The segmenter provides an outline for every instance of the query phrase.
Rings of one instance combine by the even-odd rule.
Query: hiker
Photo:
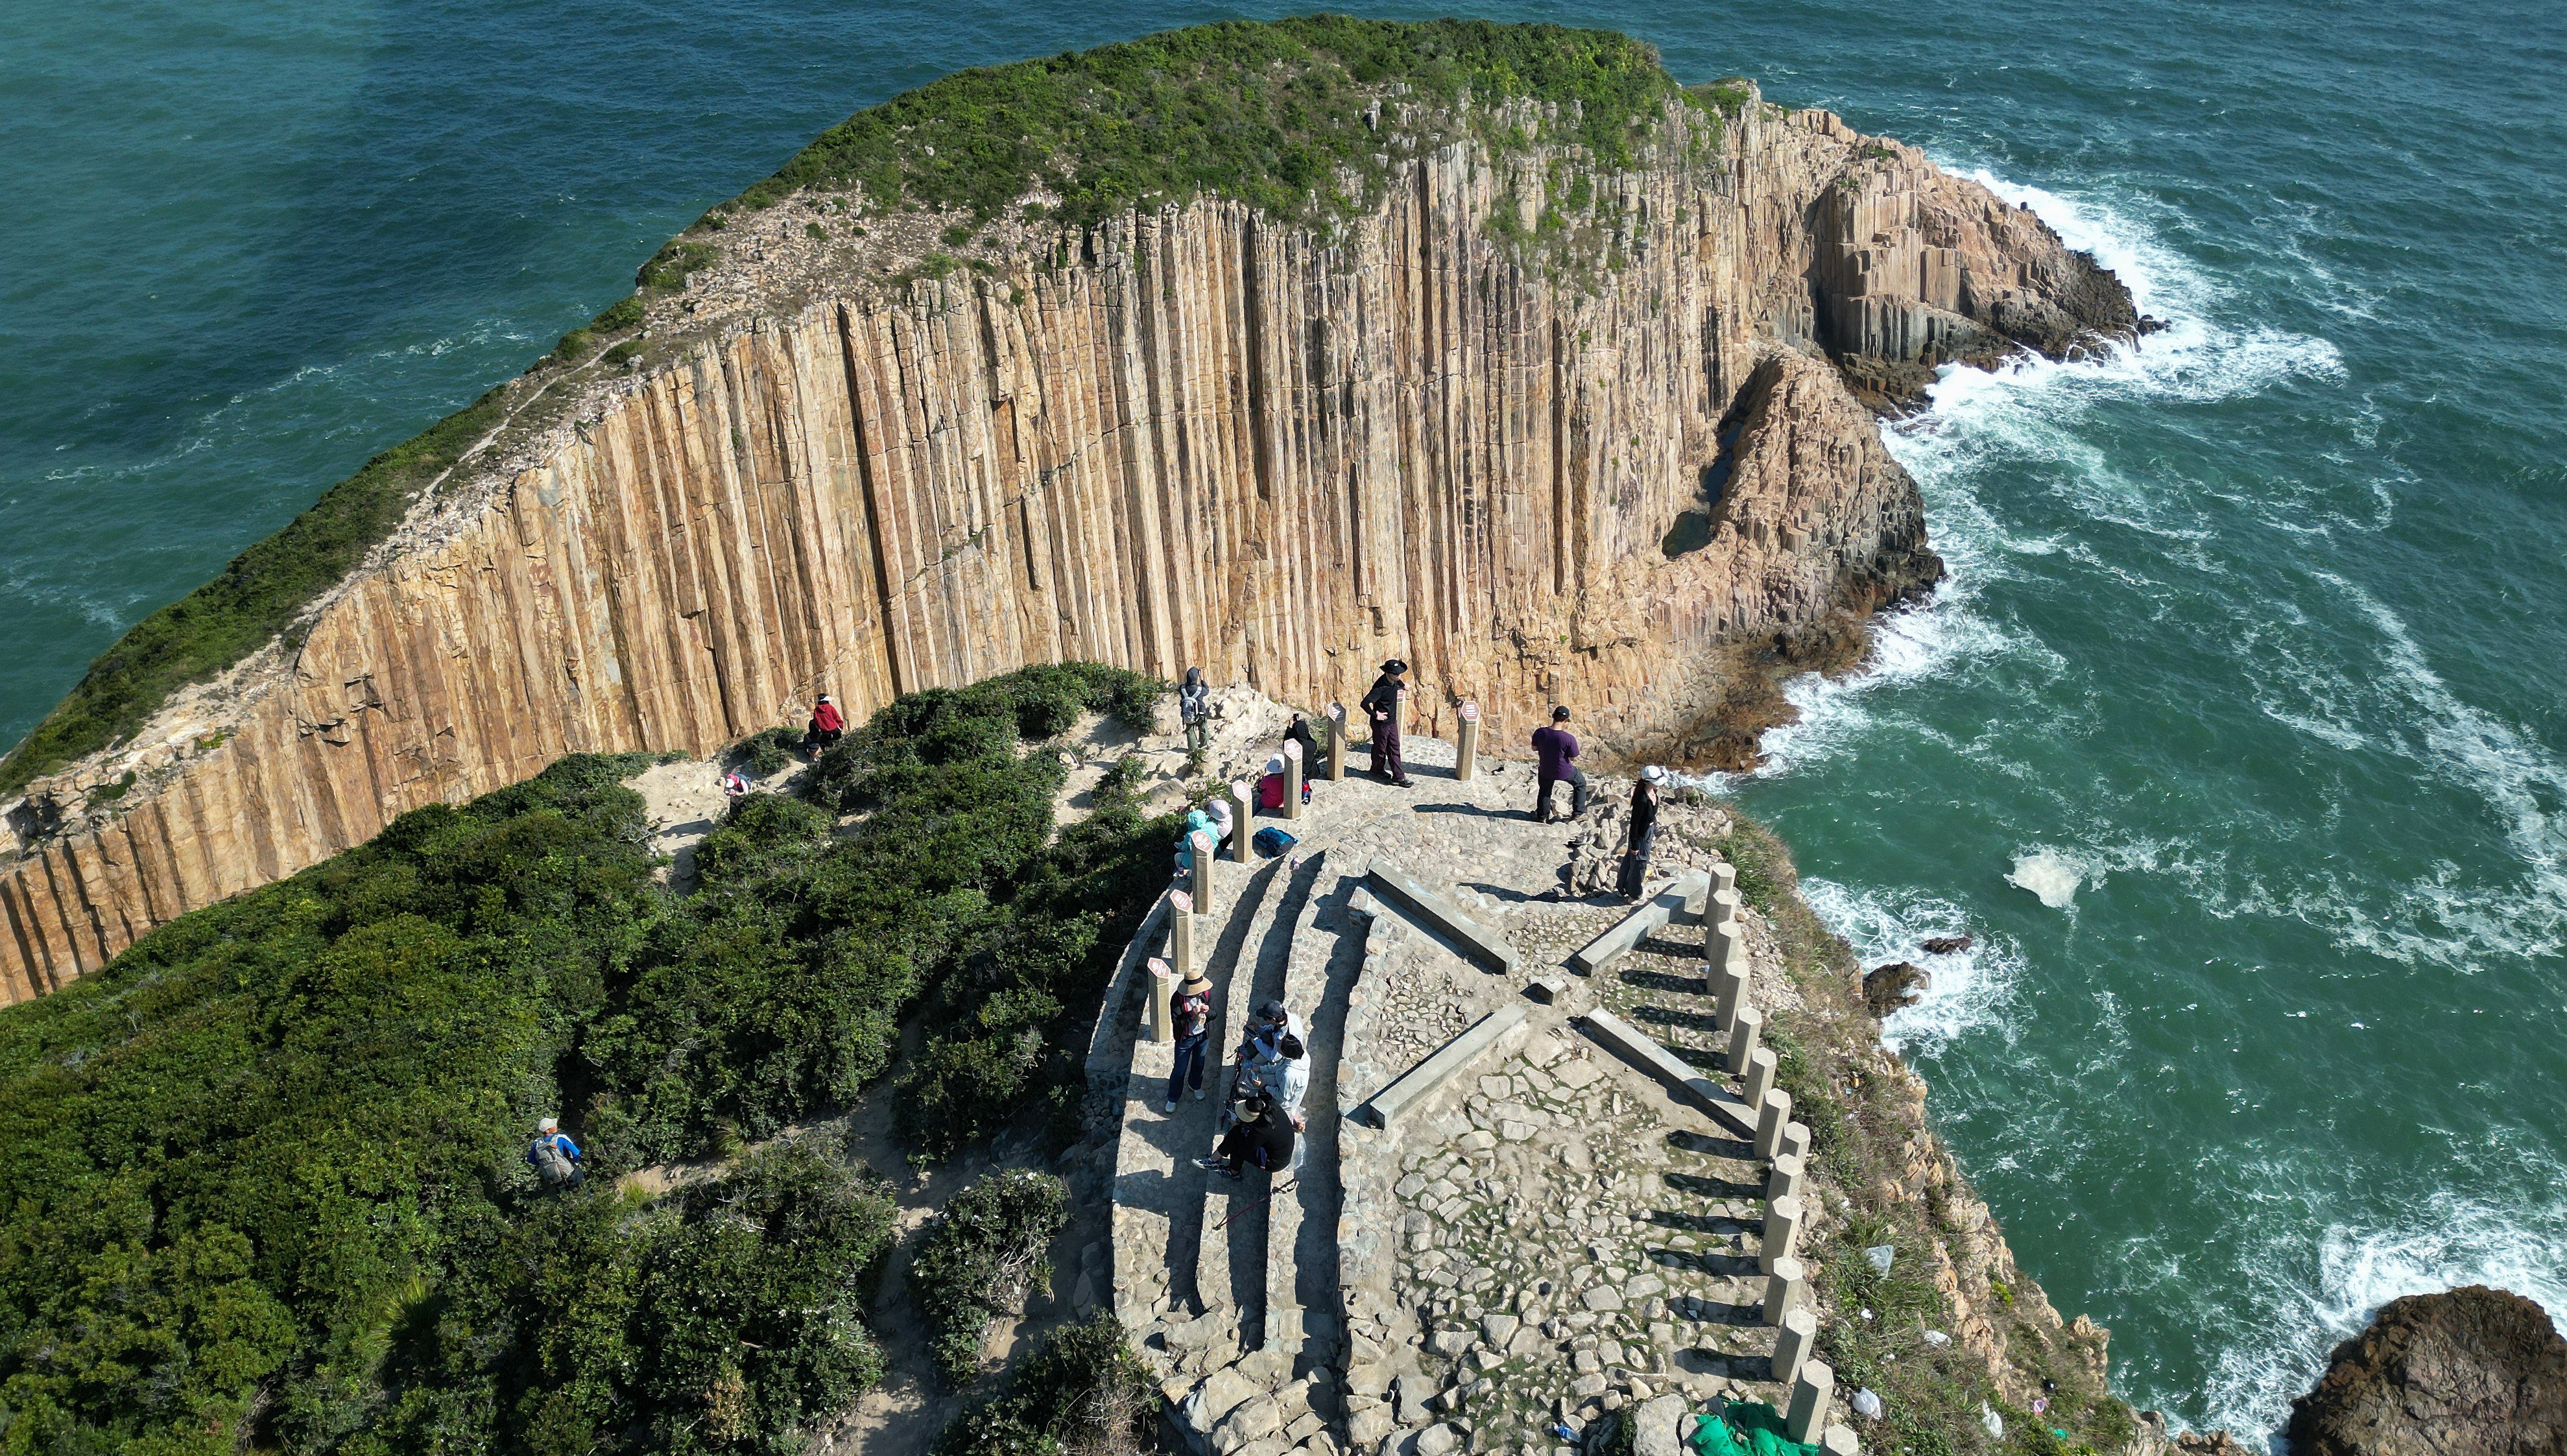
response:
[[[1532,745],[1538,755],[1538,793],[1533,815],[1540,822],[1551,822],[1554,785],[1567,780],[1571,790],[1570,818],[1582,816],[1588,804],[1588,779],[1574,761],[1581,749],[1577,739],[1567,727],[1571,712],[1565,706],[1555,706],[1550,727],[1539,728],[1532,733]]]
[[[1207,751],[1209,744],[1209,723],[1212,708],[1209,688],[1204,682],[1200,667],[1189,667],[1178,695],[1178,705],[1186,745],[1191,752]]]
[[[1620,869],[1618,889],[1623,898],[1636,900],[1640,895],[1649,866],[1654,837],[1660,790],[1668,775],[1662,766],[1652,764],[1644,767],[1635,783],[1629,811],[1628,844]]]
[[[1205,1168],[1219,1170],[1232,1181],[1241,1181],[1244,1167],[1252,1164],[1273,1173],[1290,1165],[1297,1139],[1291,1121],[1262,1097],[1252,1097],[1240,1105],[1240,1119],[1224,1134],[1214,1156],[1200,1160]]]
[[[750,792],[750,780],[740,771],[734,769],[723,773],[721,780],[721,785],[727,801],[734,803],[743,798]]]
[[[806,727],[806,734],[801,746],[805,753],[815,755],[833,745],[840,739],[845,728],[844,718],[827,693],[819,695]]]
[[[1304,1019],[1289,1011],[1280,998],[1270,998],[1255,1007],[1247,1036],[1242,1043],[1241,1054],[1243,1061],[1265,1054],[1265,1050],[1286,1033],[1306,1041],[1309,1032]]]
[[[1408,689],[1402,678],[1409,668],[1404,661],[1394,658],[1382,664],[1379,677],[1358,705],[1367,712],[1370,728],[1371,775],[1403,788],[1413,786],[1404,771],[1401,736],[1402,702]]]
[[[559,1131],[558,1118],[547,1116],[540,1120],[538,1132],[526,1155],[526,1159],[547,1186],[556,1189],[578,1187],[584,1180],[583,1153],[574,1141]]]
[[[1304,1109],[1310,1073],[1306,1049],[1300,1037],[1285,1029],[1270,1042],[1258,1042],[1259,1056],[1241,1067],[1241,1084],[1249,1088],[1251,1096],[1263,1098],[1277,1114],[1287,1120],[1297,1134],[1307,1127]],[[1296,1140],[1291,1166],[1298,1170],[1301,1148]]]
[[[1203,808],[1194,808],[1188,812],[1177,843],[1175,857],[1178,874],[1188,879],[1190,887],[1194,882],[1193,876],[1194,868],[1193,837],[1198,831],[1212,836],[1216,851],[1222,841],[1212,818]]]
[[[1180,1093],[1190,1084],[1196,1099],[1203,1100],[1212,986],[1200,970],[1190,970],[1171,1000],[1172,1018],[1176,1034],[1173,1068],[1167,1083],[1164,1112],[1175,1113]]]

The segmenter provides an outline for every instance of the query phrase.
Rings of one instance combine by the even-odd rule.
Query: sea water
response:
[[[1888,1031],[1932,1084],[1935,1118],[2054,1301],[2112,1326],[2119,1387],[2183,1422],[2269,1432],[2337,1340],[2392,1296],[2487,1280],[2567,1310],[2567,419],[2558,388],[2567,357],[2567,9],[2515,0],[2461,7],[1972,0],[1924,6],[1486,4],[1480,14],[1617,27],[1654,41],[1683,80],[1752,74],[1777,101],[1829,107],[1984,179],[2117,269],[2167,329],[2101,360],[1947,373],[1926,413],[1888,428],[1953,575],[1929,604],[1884,623],[1865,675],[1793,689],[1802,713],[1761,772],[1723,785],[1792,840],[1816,905],[1872,962],[1915,959],[1935,981]],[[1180,4],[561,5],[123,3],[0,14],[0,740],[15,740],[124,627],[202,580],[361,461],[521,368],[615,296],[656,243],[847,113],[944,73],[1251,11]],[[1972,950],[1927,958],[1926,937],[1967,933]]]

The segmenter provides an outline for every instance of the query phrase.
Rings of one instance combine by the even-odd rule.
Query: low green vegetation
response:
[[[620,783],[649,759],[581,756],[470,804],[414,810],[364,846],[286,880],[179,919],[64,992],[0,1014],[0,1453],[310,1451],[788,1451],[801,1425],[869,1384],[881,1362],[861,1315],[890,1233],[890,1205],[871,1175],[772,1140],[791,1123],[834,1111],[892,1066],[901,1019],[925,1009],[936,1047],[1009,1036],[1017,1107],[1054,1105],[1106,975],[1164,877],[1170,826],[1122,804],[1055,838],[1047,827],[1059,756],[1037,741],[1093,710],[1148,715],[1161,686],[1111,669],[1071,666],[899,701],[851,735],[820,775],[866,815],[850,832],[828,808],[771,793],[749,797],[701,843],[698,892],[681,900],[655,884],[642,799]],[[523,1159],[535,1116],[557,1111],[588,1153],[585,1187],[547,1194]],[[903,1084],[970,1112],[920,1123],[922,1141],[949,1150],[1004,1119],[947,1082],[979,1070],[969,1057]],[[726,1162],[667,1196],[614,1175],[698,1156]]]
[[[958,1415],[942,1433],[932,1456],[1135,1456],[1154,1447],[1158,1395],[1148,1371],[1131,1351],[1120,1323],[1110,1311],[1100,1311],[1086,1321],[1057,1330],[1021,1363],[1003,1395]]]
[[[828,132],[732,205],[767,206],[797,191],[862,185],[871,206],[966,210],[987,222],[1039,186],[1056,195],[1059,219],[1080,228],[1118,212],[1209,193],[1242,199],[1280,218],[1315,222],[1369,205],[1386,175],[1391,133],[1366,121],[1375,100],[1400,87],[1393,104],[1447,111],[1467,93],[1482,103],[1528,99],[1561,104],[1569,136],[1606,167],[1626,166],[1677,88],[1651,47],[1613,32],[1448,19],[1406,24],[1319,14],[1270,23],[1233,21],[1170,31],[1086,52],[961,72],[861,113]],[[1484,117],[1488,141],[1505,143]]]
[[[927,1328],[934,1359],[947,1382],[958,1388],[970,1385],[979,1375],[981,1347],[992,1319],[1020,1312],[1029,1292],[1048,1292],[1050,1271],[1044,1250],[1068,1220],[1067,1191],[1059,1178],[1022,1168],[991,1175],[952,1198],[920,1246],[911,1272],[911,1294]]]

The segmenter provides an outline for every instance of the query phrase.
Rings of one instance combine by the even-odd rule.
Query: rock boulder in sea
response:
[[[2475,1285],[2439,1294],[2402,1298],[2384,1307],[2364,1333],[2339,1345],[2315,1390],[2295,1401],[2287,1433],[2294,1456],[2559,1456],[2567,1451],[2567,1345],[2540,1305],[2510,1292]]]
[[[1902,962],[1878,967],[1864,976],[1862,986],[1864,1002],[1874,1017],[1884,1017],[1919,998],[1931,983],[1930,974],[1910,963]]]

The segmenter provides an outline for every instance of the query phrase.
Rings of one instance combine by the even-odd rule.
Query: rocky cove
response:
[[[495,396],[472,444],[408,503],[398,525],[267,644],[171,696],[102,748],[26,769],[0,874],[0,981],[29,1001],[101,967],[161,923],[361,845],[403,812],[504,788],[572,752],[716,752],[833,693],[857,720],[907,694],[1073,659],[1248,685],[1270,706],[1351,701],[1386,655],[1417,664],[1411,730],[1450,740],[1472,703],[1489,747],[1510,754],[1551,702],[1574,702],[1602,758],[1743,762],[1784,673],[1859,660],[1862,616],[1930,588],[1939,575],[1916,488],[1880,445],[1873,413],[1900,407],[1941,362],[2082,350],[2145,327],[2117,283],[2031,217],[1901,146],[1732,85],[1659,97],[1625,156],[1598,152],[1571,98],[1436,93],[1389,80],[1360,111],[1379,179],[1340,179],[1361,205],[1334,216],[1285,216],[1215,188],[1078,222],[1064,195],[1036,187],[998,211],[902,204],[862,185],[788,187],[714,212],[616,316]],[[1384,1274],[1384,1304],[1276,1362],[1279,1306],[1261,1289],[1230,1323],[1097,1291],[1165,1365],[1177,1419],[1217,1375],[1258,1418],[1193,1434],[1236,1452],[1320,1418],[1331,1446],[1359,1429],[1394,1449],[1481,1442],[1448,1389],[1609,1432],[1672,1392],[1757,1394],[1760,1342],[1719,1332],[1750,1290],[1633,1271],[1670,1189],[1702,1197],[1674,1263],[1714,1278],[1754,1249],[1763,1165],[1561,1024],[1543,1023],[1434,1113],[1448,1146],[1405,1144],[1379,1190],[1441,1255]],[[1928,1268],[1955,1358],[1976,1362],[2009,1412],[2075,1406],[2079,1440],[2149,1448],[2164,1434],[2110,1400],[2100,1329],[2055,1313],[1926,1128],[1923,1086],[1878,1045],[1854,968],[1791,896],[1786,868],[1743,924],[1763,1006],[1798,1028],[1800,1095],[1850,1128],[1808,1240],[1842,1265],[1881,1241]],[[1557,1015],[1659,1013],[1669,1046],[1718,1014],[1688,986],[1716,919],[1682,914]],[[1513,883],[1508,835],[1397,830],[1354,816],[1343,836],[1445,888],[1534,897],[1564,847],[1527,843]],[[1521,990],[1436,962],[1436,988],[1401,982],[1421,1054]],[[1242,928],[1304,916],[1360,951],[1387,917],[1280,874]],[[1556,961],[1617,916],[1487,906],[1529,964]],[[1603,1195],[1536,1199],[1547,1234],[1482,1237],[1527,1216],[1526,1190],[1601,1161],[1633,1169]],[[1747,866],[1765,846],[1703,808],[1696,868]],[[1541,1392],[1529,1330],[1547,1331],[1574,1400]],[[1496,814],[1524,784],[1520,768],[1452,794]],[[1392,928],[1378,951],[1435,963],[1434,938]],[[1609,1286],[1549,1276],[1583,1260],[1627,1278]],[[1203,1247],[1163,1249],[1202,1277]]]

